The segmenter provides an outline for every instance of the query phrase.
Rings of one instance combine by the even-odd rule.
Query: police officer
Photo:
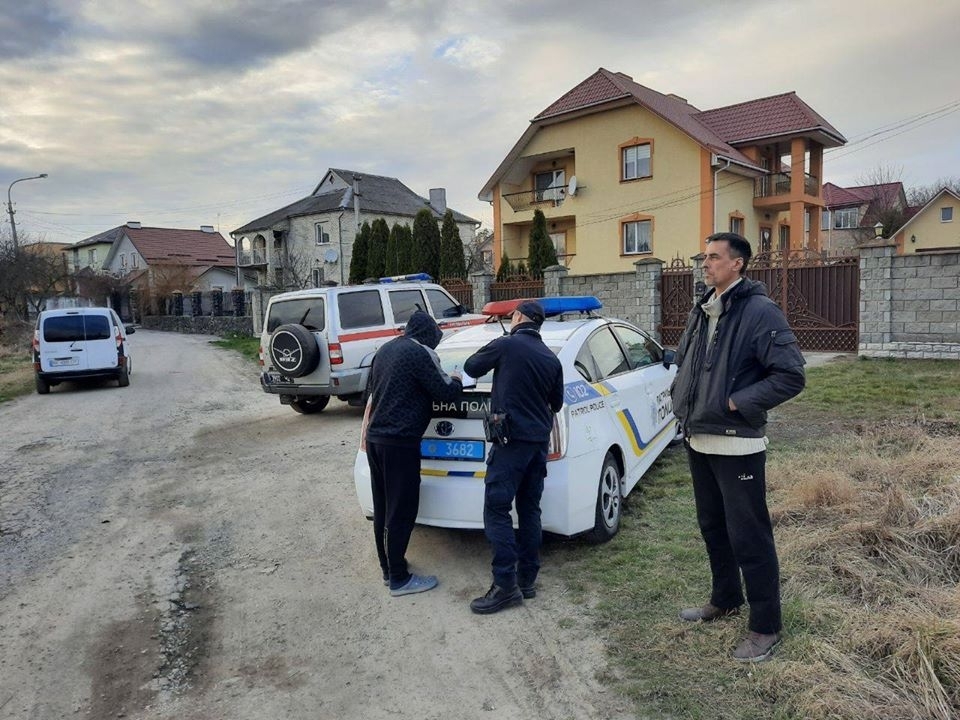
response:
[[[499,436],[488,456],[485,482],[484,529],[493,552],[492,567],[493,583],[486,595],[472,600],[471,611],[481,614],[494,613],[536,596],[535,583],[540,566],[539,552],[541,541],[540,502],[546,470],[546,459],[553,418],[563,405],[562,366],[557,357],[543,343],[539,331],[545,316],[542,305],[535,301],[523,301],[512,314],[510,334],[494,340],[467,359],[463,369],[466,374],[476,378],[494,370],[490,413],[503,417],[491,431]],[[519,529],[515,535],[510,512],[515,499]]]

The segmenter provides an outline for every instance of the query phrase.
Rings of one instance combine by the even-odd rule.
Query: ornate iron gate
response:
[[[686,265],[681,258],[674,258],[669,265],[663,268],[661,279],[661,324],[659,329],[661,341],[664,345],[674,347],[678,344],[686,324],[687,318],[692,307],[693,297],[693,267]]]

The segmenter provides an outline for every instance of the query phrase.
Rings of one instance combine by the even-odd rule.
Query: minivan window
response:
[[[106,316],[100,315],[67,315],[46,318],[43,325],[43,332],[44,340],[48,342],[71,342],[108,339],[112,338],[110,324]]]
[[[435,318],[441,318],[458,317],[460,313],[458,304],[443,292],[436,289],[427,289],[428,298],[432,307]]]
[[[426,311],[426,305],[420,290],[416,289],[410,290],[396,290],[388,292],[395,322],[398,323],[406,323],[415,311],[419,309]]]
[[[276,302],[271,305],[267,326],[267,332],[272,333],[281,325],[289,323],[300,324],[311,330],[322,331],[325,327],[324,297],[294,299]]]
[[[343,329],[366,327],[385,324],[384,313],[381,303],[379,290],[366,290],[339,294],[337,299],[339,308],[340,326]]]

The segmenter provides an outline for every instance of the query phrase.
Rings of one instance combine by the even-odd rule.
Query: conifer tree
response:
[[[383,218],[377,218],[372,223],[369,242],[366,277],[373,278],[379,278],[386,275],[385,268],[387,245],[389,237],[389,229],[386,222]]]
[[[400,253],[403,243],[403,228],[399,223],[395,223],[390,231],[389,237],[387,242],[385,264],[385,276],[392,276],[402,274],[401,266]]]
[[[409,274],[415,272],[415,263],[413,253],[412,227],[408,224],[404,224],[401,229],[400,239],[400,245],[398,253],[398,264],[399,270],[398,274]]]
[[[423,208],[417,214],[415,218],[412,233],[413,255],[415,267],[414,272],[425,272],[435,279],[440,279],[440,246],[441,242],[440,231],[436,220],[429,209]]]
[[[458,227],[454,219],[452,210],[447,209],[444,215],[441,231],[441,251],[440,278],[453,278],[466,279],[466,264],[464,256],[464,250]]]
[[[369,223],[365,221],[362,225],[360,231],[357,235],[353,244],[352,254],[349,271],[349,284],[361,284],[366,277],[368,252],[371,230]]]
[[[503,252],[496,276],[496,282],[506,282],[514,273],[510,258],[506,251]]]
[[[529,236],[528,264],[531,277],[539,279],[545,266],[544,261],[549,260],[552,242],[547,231],[545,216],[539,208],[534,211],[533,223]],[[556,264],[555,251],[553,255],[554,262],[549,264]]]

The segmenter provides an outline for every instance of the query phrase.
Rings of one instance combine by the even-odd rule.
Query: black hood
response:
[[[405,328],[405,335],[432,349],[436,348],[442,337],[442,332],[434,319],[428,314],[421,310],[416,310],[408,321]]]

